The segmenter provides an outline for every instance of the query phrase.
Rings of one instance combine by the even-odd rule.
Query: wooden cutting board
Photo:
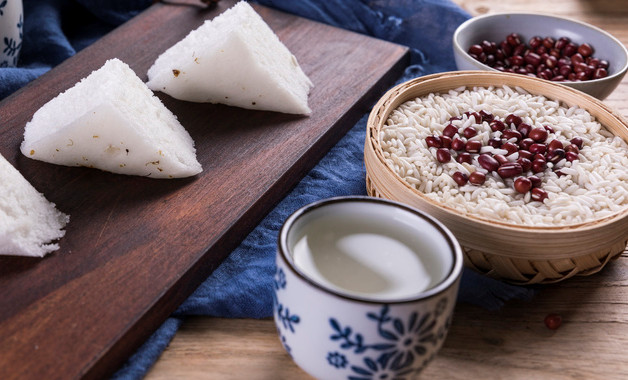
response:
[[[219,264],[300,179],[370,107],[409,63],[406,48],[255,5],[255,8],[299,60],[302,67],[315,84],[309,99],[312,115],[305,117],[241,109],[219,105],[187,103],[157,94],[193,137],[203,172],[192,179],[160,180],[111,174],[93,169],[64,167],[27,159],[19,151],[24,125],[39,107],[115,56],[127,63],[143,79],[157,56],[203,22],[233,5],[233,1],[221,1],[216,8],[157,4],[0,103],[0,152],[41,192],[71,218],[65,237],[60,242],[61,249],[43,259],[0,257],[0,379],[59,379],[104,377],[115,371],[134,351]]]

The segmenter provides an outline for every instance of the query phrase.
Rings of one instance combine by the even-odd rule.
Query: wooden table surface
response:
[[[512,301],[497,312],[466,304],[459,304],[456,309],[452,327],[442,350],[420,378],[430,379],[628,379],[628,255],[626,251],[597,275],[573,278],[558,284],[544,287],[534,299],[527,301]],[[311,379],[293,363],[280,344],[272,320],[232,319],[193,317],[186,320],[168,347],[148,374],[146,379]],[[454,0],[472,15],[508,11],[537,11],[570,17],[596,25],[611,33],[628,46],[628,0]],[[604,102],[628,118],[628,77]],[[544,317],[549,313],[559,313],[564,320],[558,330],[549,330],[544,324]]]

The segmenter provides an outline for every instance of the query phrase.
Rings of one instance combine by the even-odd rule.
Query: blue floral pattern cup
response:
[[[446,337],[452,318],[463,266],[462,251],[454,236],[439,222],[418,210],[399,203],[376,198],[355,196],[333,198],[313,203],[298,210],[286,220],[279,233],[274,290],[274,320],[283,346],[299,367],[316,378],[327,380],[410,379],[418,375],[439,351]],[[412,254],[421,258],[415,263]]]
[[[23,11],[22,0],[0,0],[0,67],[17,67],[18,59],[22,44],[23,34]]]

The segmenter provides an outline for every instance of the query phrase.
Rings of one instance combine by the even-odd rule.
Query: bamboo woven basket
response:
[[[385,163],[378,136],[390,113],[405,101],[431,93],[443,92],[463,86],[518,86],[531,93],[543,95],[550,99],[557,99],[568,105],[577,105],[587,110],[604,126],[614,134],[628,141],[628,125],[624,119],[597,99],[562,85],[521,75],[478,71],[459,71],[420,77],[401,84],[388,91],[373,108],[368,120],[364,155],[366,171],[366,184],[369,195],[400,201],[427,212],[441,221],[454,233],[465,251],[465,265],[489,276],[520,284],[550,283],[560,281],[576,275],[589,275],[597,272],[625,249],[628,242],[628,208],[601,220],[563,227],[538,227],[522,226],[494,221],[461,212],[429,199],[408,184]]]

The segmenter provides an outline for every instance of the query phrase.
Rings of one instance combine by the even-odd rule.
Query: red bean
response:
[[[523,137],[520,132],[515,130],[508,129],[504,131],[503,131],[502,135],[505,139],[509,140],[515,137],[516,141],[520,141],[522,138]]]
[[[516,33],[511,33],[506,37],[506,41],[510,46],[515,47],[521,44],[521,40],[518,34]]]
[[[519,157],[516,162],[520,164],[524,172],[531,170],[532,164],[531,160],[523,157]]]
[[[505,123],[499,120],[494,120],[489,124],[492,131],[504,131],[505,127]]]
[[[514,180],[514,187],[517,192],[524,194],[531,190],[532,186],[532,182],[528,178],[524,177],[520,177]]]
[[[588,57],[592,55],[594,51],[593,52],[593,48],[589,45],[590,44],[584,43],[579,46],[577,51],[580,54],[584,57]]]
[[[479,55],[480,54],[483,52],[482,46],[478,44],[474,44],[469,47],[468,52],[471,54]]]
[[[543,125],[543,128],[549,133],[555,133],[554,129],[551,126],[547,125]]]
[[[531,198],[535,201],[543,202],[548,196],[547,192],[537,187],[536,187],[531,190]]]
[[[570,144],[571,143],[575,145],[580,149],[581,149],[583,145],[583,141],[582,138],[576,136],[570,140]]]
[[[579,153],[579,150],[578,146],[572,143],[565,148],[566,153],[567,152],[573,152],[577,154]]]
[[[556,139],[554,140],[552,140],[547,146],[547,152],[550,153],[555,150],[558,149],[563,149],[563,143],[560,141]]]
[[[565,157],[568,160],[566,161],[572,162],[579,159],[579,157],[578,153],[572,152],[566,152]]]
[[[452,176],[453,180],[460,186],[464,186],[468,181],[468,176],[465,174],[461,172],[457,171]]]
[[[456,138],[453,139],[451,143],[451,148],[456,151],[461,151],[465,149],[465,142],[461,139],[456,137]]]
[[[525,62],[534,66],[535,67],[537,67],[541,62],[541,58],[539,54],[532,52],[528,53],[530,54],[526,54],[525,58]]]
[[[459,152],[456,159],[458,163],[464,163],[471,164],[472,162],[472,155],[466,152]]]
[[[425,138],[425,140],[429,148],[430,147],[441,148],[442,146],[442,141],[440,137],[435,135],[431,136],[429,136]]]
[[[509,162],[507,158],[504,156],[500,154],[497,154],[493,156],[496,161],[501,165],[505,164]]]
[[[547,167],[547,164],[545,160],[535,159],[532,162],[532,166],[531,168],[534,173],[544,172]]]
[[[481,172],[477,171],[475,171],[469,175],[469,182],[474,185],[481,185],[485,182],[486,178],[485,174]]]
[[[506,163],[508,164],[501,165],[497,170],[498,175],[502,178],[511,178],[516,176],[522,174],[523,170],[520,164],[516,163]]]
[[[451,155],[448,149],[446,148],[438,148],[436,152],[436,156],[438,161],[442,163],[446,163],[450,161],[451,159]]]
[[[519,157],[521,158],[525,158],[531,160],[532,160],[533,156],[533,154],[527,150],[523,149],[520,149],[519,152]]]
[[[509,142],[507,142],[502,145],[501,149],[503,149],[507,150],[508,154],[509,155],[514,153],[518,151],[519,150],[517,146],[513,143]]]
[[[509,125],[514,124],[516,128],[520,123],[521,125],[522,121],[521,117],[518,116],[513,114],[509,114],[504,120],[507,125]]]
[[[482,146],[482,144],[481,142],[476,140],[471,140],[473,141],[467,141],[465,145],[465,150],[470,153],[478,153],[480,150]]]
[[[518,131],[521,133],[522,137],[527,137],[532,128],[529,124],[525,123],[520,123],[517,127],[517,131]]]
[[[538,47],[542,45],[542,43],[543,39],[539,36],[534,36],[529,40],[528,44],[532,49],[536,49]]]
[[[552,151],[553,152],[548,152],[548,161],[554,164],[558,163],[558,162],[564,158],[566,153],[563,149],[559,148]]]
[[[463,130],[463,136],[469,139],[477,135],[477,130],[473,126],[469,126]]]
[[[446,148],[450,148],[452,143],[452,138],[447,136],[441,136],[440,138],[442,143],[442,147]]]
[[[490,123],[491,122],[494,120],[494,115],[493,115],[490,113],[486,112],[483,110],[482,109],[479,113],[482,119],[482,123],[483,122],[485,121]]]
[[[597,68],[592,75],[592,78],[595,79],[600,79],[608,76],[608,72],[606,69],[602,68]]]
[[[519,147],[522,149],[527,150],[534,142],[535,141],[530,138],[525,138],[519,142]]]
[[[457,132],[458,134],[458,127],[457,127],[450,123],[444,128],[443,133],[444,136],[452,137],[452,139]]]
[[[548,147],[544,144],[538,143],[533,143],[535,144],[531,144],[528,150],[533,154],[543,154],[546,152],[547,148]]]
[[[490,138],[488,144],[491,146],[496,149],[501,147],[502,145],[503,144],[501,139],[499,138]]]
[[[546,140],[548,136],[548,132],[543,128],[534,128],[529,132],[529,137],[538,143],[542,143]]]
[[[485,169],[489,171],[494,171],[498,169],[500,165],[500,163],[493,157],[488,154],[480,154],[477,159],[479,164]]]
[[[542,180],[537,176],[536,175],[532,175],[527,178],[531,181],[532,187],[538,187],[542,184]]]

